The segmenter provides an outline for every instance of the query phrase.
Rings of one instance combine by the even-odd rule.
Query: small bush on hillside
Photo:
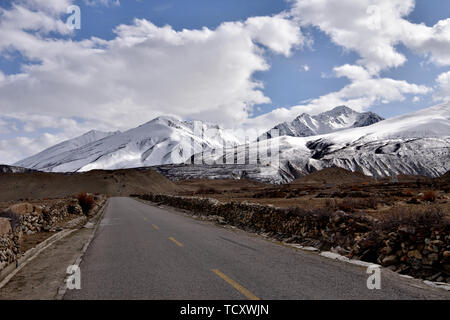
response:
[[[434,202],[436,200],[436,196],[434,192],[435,191],[428,191],[424,193],[423,200],[425,201]]]
[[[82,210],[85,215],[89,215],[88,214],[90,210],[93,206],[95,201],[94,202],[94,197],[85,193],[82,193],[77,196],[78,202]]]

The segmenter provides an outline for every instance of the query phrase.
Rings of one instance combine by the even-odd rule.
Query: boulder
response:
[[[29,214],[33,212],[34,210],[34,206],[28,203],[21,203],[13,205],[6,210],[9,211],[14,214],[21,215]]]
[[[398,257],[395,255],[391,255],[384,257],[382,261],[382,265],[384,266],[388,266],[399,263],[398,262]]]
[[[8,218],[0,218],[0,237],[1,237],[12,232],[12,230],[10,222]]]

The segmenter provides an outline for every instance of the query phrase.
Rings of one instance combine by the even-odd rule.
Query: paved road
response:
[[[129,198],[112,198],[96,234],[81,263],[81,289],[66,292],[65,299],[258,299],[416,299],[439,298],[450,299],[450,294],[440,289],[431,288],[418,281],[401,278],[396,274],[385,269],[382,273],[381,290],[368,290],[366,284],[367,276],[365,268],[324,258],[316,254],[280,245],[236,229],[219,227],[209,222],[198,221],[174,210],[158,208]]]

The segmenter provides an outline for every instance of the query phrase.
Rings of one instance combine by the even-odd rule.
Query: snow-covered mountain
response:
[[[120,133],[120,131],[112,132],[105,132],[94,130],[92,130],[82,135],[62,142],[49,148],[48,148],[37,154],[17,162],[14,165],[21,167],[29,168],[38,170],[51,171],[52,168],[59,163],[59,159],[62,154],[67,153],[74,152],[75,150],[88,144],[102,139],[106,137]]]
[[[310,119],[308,126],[286,126],[286,132],[298,134],[315,134],[311,136],[296,137],[288,134],[260,142],[254,142],[245,146],[241,145],[236,137],[216,125],[198,122],[182,121],[172,117],[160,117],[138,127],[124,132],[107,133],[94,131],[77,138],[66,141],[19,162],[14,165],[33,169],[52,172],[65,172],[86,171],[94,169],[113,169],[188,163],[194,154],[202,157],[205,164],[169,166],[160,169],[173,178],[218,177],[240,178],[247,177],[267,182],[287,182],[300,176],[322,168],[335,166],[354,171],[358,170],[368,175],[379,177],[400,174],[418,174],[436,177],[450,170],[450,102],[448,102],[409,114],[381,121],[379,117],[371,113],[358,113],[346,107],[338,107],[328,112],[315,116],[301,115],[302,120]],[[279,154],[279,164],[271,164],[269,154],[273,155]],[[223,150],[223,144],[234,147]],[[317,135],[314,132],[327,133]]]
[[[374,113],[370,112],[359,113],[345,106],[338,106],[331,110],[312,116],[306,113],[302,114],[290,122],[286,122],[276,125],[273,129],[279,129],[279,136],[283,136],[304,137],[325,134],[349,128],[368,126],[383,120],[383,118]],[[270,131],[266,134],[271,138]]]
[[[96,169],[115,169],[157,165],[172,163],[182,163],[190,158],[192,154],[220,147],[224,145],[234,145],[239,144],[238,139],[223,130],[217,125],[195,122],[181,121],[173,117],[159,117],[136,128],[123,132],[108,133],[90,132],[80,137],[67,141],[43,151],[36,155],[18,162],[14,165],[50,172],[65,172],[86,171]]]
[[[327,167],[339,167],[353,171],[359,170],[368,175],[379,177],[400,174],[417,174],[435,177],[443,174],[450,169],[450,102],[448,102],[412,113],[381,121],[368,126],[347,129],[327,134],[305,137],[280,136],[269,140],[270,144],[266,141],[250,143],[247,148],[229,149],[225,157],[229,158],[234,156],[240,162],[247,158],[250,153],[259,153],[259,158],[262,165],[273,165],[269,159],[267,150],[278,150],[280,163],[274,166],[278,171],[274,182],[286,182],[304,174]],[[211,156],[206,161],[210,163],[217,161],[221,164],[223,157]]]

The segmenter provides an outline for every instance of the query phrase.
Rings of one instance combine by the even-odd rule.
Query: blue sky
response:
[[[421,109],[447,99],[447,74],[449,70],[450,59],[446,53],[450,40],[439,38],[430,30],[442,20],[446,29],[450,11],[450,0],[393,0],[363,0],[369,5],[376,4],[381,10],[384,26],[394,26],[390,33],[367,30],[367,37],[374,37],[374,46],[386,45],[407,59],[401,63],[392,56],[387,56],[386,63],[379,63],[377,54],[368,50],[363,38],[364,28],[349,40],[335,35],[353,26],[345,24],[345,19],[356,19],[357,12],[336,12],[343,17],[334,17],[332,12],[309,5],[303,0],[236,0],[154,1],[134,0],[115,2],[111,0],[54,0],[54,9],[41,0],[33,7],[29,0],[1,1],[4,16],[0,15],[0,21],[19,35],[15,41],[0,33],[0,70],[6,80],[0,83],[0,111],[0,147],[18,147],[14,152],[0,152],[0,162],[11,162],[54,143],[91,129],[112,130],[129,128],[164,113],[177,115],[183,118],[222,122],[226,126],[239,120],[248,125],[269,126],[303,112],[320,112],[334,107],[333,103],[347,103],[360,111],[371,110],[387,118]],[[128,76],[121,79],[120,75],[98,67],[102,62],[93,51],[97,48],[105,49],[105,61],[111,61],[111,70],[123,62],[138,72],[143,68],[133,65],[133,59],[148,71],[136,75],[138,82]],[[66,4],[75,4],[81,8],[82,29],[69,33],[45,20],[64,21],[68,15],[64,12]],[[199,83],[193,88],[189,83],[188,67],[182,64],[183,51],[176,52],[170,33],[177,34],[188,57],[184,64],[201,63],[202,56],[212,45],[225,48],[204,55],[205,69],[189,71]],[[19,20],[20,13],[14,11],[14,6],[22,6],[37,16],[36,21],[29,25]],[[145,32],[146,44],[132,44],[137,50],[122,56],[125,43],[141,35]],[[221,63],[226,67],[243,68],[241,73],[235,70],[230,75],[210,74],[212,68]],[[228,29],[223,32],[225,22],[229,22],[254,44],[244,43]],[[397,12],[391,17],[382,10],[398,10],[408,2],[414,9],[407,14]],[[211,31],[211,44],[197,47],[200,38],[208,34],[205,27]],[[177,60],[178,65],[171,67],[169,58],[153,58],[156,51]],[[358,92],[379,84],[382,92],[370,93]],[[60,51],[61,44],[77,46],[71,53]],[[56,80],[52,67],[61,69],[60,74],[66,74],[64,79]],[[159,85],[157,76],[145,77],[155,69],[164,78]],[[383,85],[388,92],[391,79],[396,91],[383,96]],[[413,34],[421,32],[430,39],[417,41]],[[249,21],[253,17],[268,17],[270,21]],[[353,0],[343,0],[342,5],[351,8]],[[348,75],[357,67],[358,79]],[[408,31],[403,34],[396,31],[397,25]],[[77,109],[90,111],[80,115],[72,111]],[[325,18],[322,22],[317,14],[321,9]],[[97,94],[93,88],[104,89],[109,90]],[[167,88],[172,78],[174,83],[173,88]],[[240,52],[246,61],[234,55]],[[167,33],[163,27],[168,25],[171,31]],[[192,31],[200,29],[201,37]],[[223,57],[220,50],[229,50]],[[426,49],[432,42],[434,50]],[[43,86],[40,90],[35,89],[36,84]],[[81,44],[91,38],[89,45]],[[241,85],[230,88],[230,83]],[[68,83],[72,75],[75,82]],[[173,98],[171,92],[181,97]],[[9,12],[13,18],[5,18]],[[146,22],[138,24],[135,19]]]

